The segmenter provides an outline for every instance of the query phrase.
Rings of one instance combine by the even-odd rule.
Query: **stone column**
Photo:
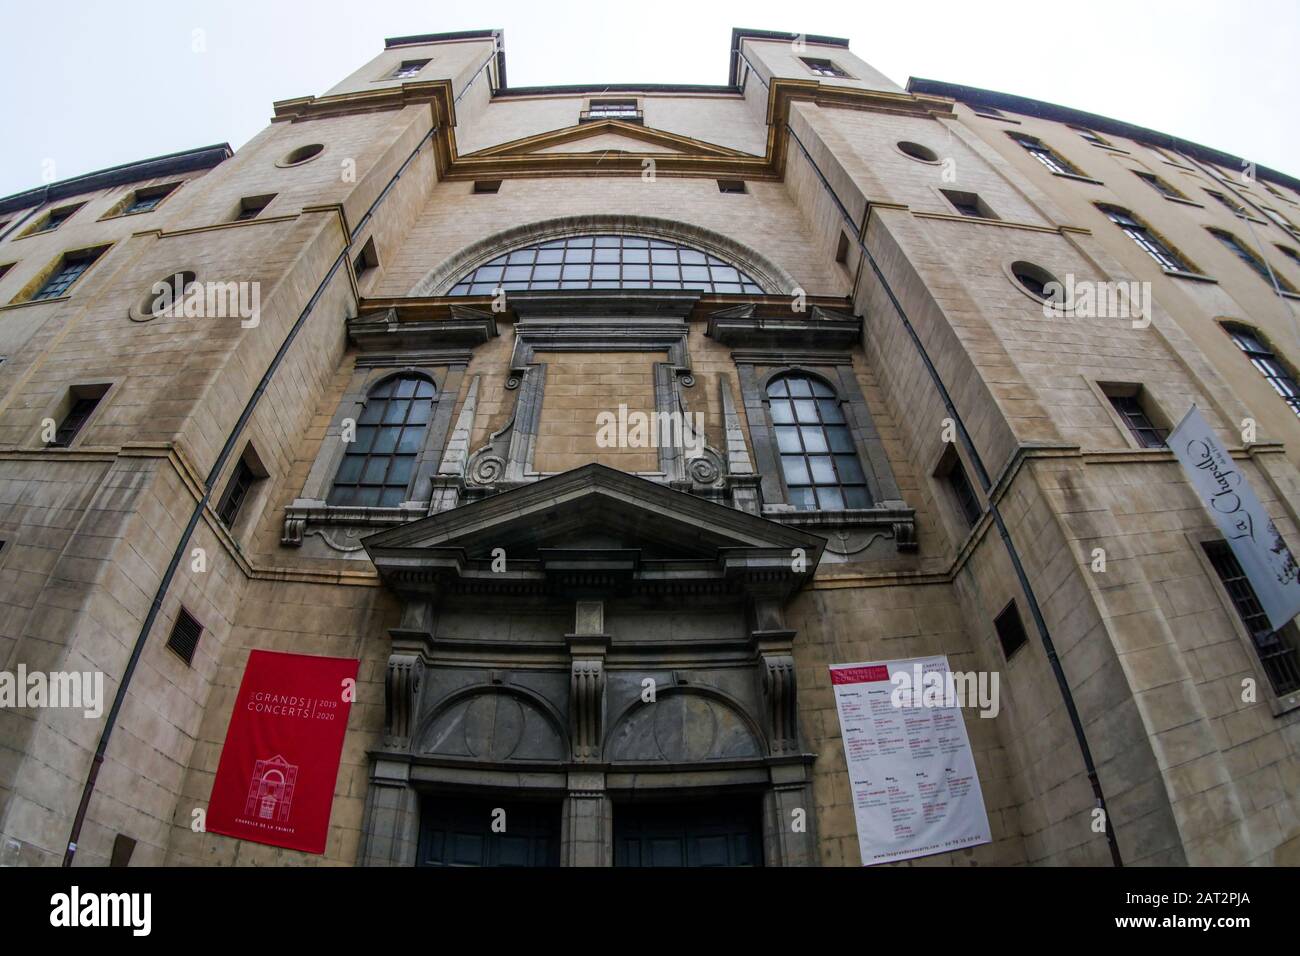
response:
[[[605,776],[603,771],[569,773],[568,793],[564,802],[561,837],[561,858],[563,866],[607,867],[613,865],[612,817],[609,800],[605,790]]]
[[[414,866],[417,857],[419,816],[418,798],[409,781],[409,764],[404,761],[391,761],[380,758],[376,760],[370,776],[358,863],[362,866]]]
[[[561,843],[562,862],[567,866],[611,866],[613,861],[612,817],[605,789],[605,774],[602,764],[605,727],[605,678],[604,663],[610,640],[603,627],[603,601],[581,600],[575,603],[575,631],[565,636],[571,658],[571,676],[569,705],[572,758],[575,763],[592,765],[591,769],[571,772],[568,779],[568,793],[564,804]]]

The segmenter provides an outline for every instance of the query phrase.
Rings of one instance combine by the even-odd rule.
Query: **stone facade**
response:
[[[860,853],[828,664],[946,654],[954,668],[1001,674],[999,716],[965,715],[994,840],[911,865],[1179,864],[1291,864],[1300,860],[1300,691],[1287,682],[1293,623],[1268,669],[1204,547],[1219,536],[1167,449],[1143,445],[1110,398],[1131,398],[1156,428],[1173,425],[1194,402],[1217,429],[1293,550],[1298,548],[1300,418],[1226,331],[1249,329],[1288,372],[1300,278],[1300,181],[1165,135],[1011,96],[920,80],[900,89],[835,39],[736,31],[728,86],[578,89],[510,88],[499,31],[400,38],[325,95],[278,102],[270,126],[235,154],[221,147],[135,164],[0,201],[0,669],[103,671],[112,710],[95,720],[65,709],[0,709],[0,864],[58,865],[75,833],[75,865],[105,865],[123,835],[141,864],[407,865],[426,861],[446,801],[472,797],[542,806],[554,817],[554,863],[590,866],[629,862],[627,819],[667,801],[752,808],[755,839],[731,863],[858,865]],[[194,812],[206,806],[241,676],[252,648],[361,659],[323,857],[194,831]],[[663,243],[744,275],[735,288],[644,287],[452,289],[500,255],[595,236]],[[863,473],[848,507],[809,508],[787,472],[771,388],[793,375],[826,391],[821,413]],[[338,496],[351,431],[385,383],[418,382],[433,394],[398,481],[367,502]],[[1031,274],[1079,283],[1148,282],[1150,306],[1141,318],[1044,312]],[[600,445],[595,416],[620,409],[702,418],[699,452]],[[150,312],[152,285],[175,274],[258,289],[255,317]],[[1182,268],[1165,269],[1107,214],[1120,208],[1178,254]],[[993,622],[1013,600],[1030,640],[1006,658]],[[166,646],[182,608],[204,628],[189,662]],[[51,277],[86,249],[99,254],[62,295],[40,297]],[[1209,229],[1228,234],[1266,267],[1262,275]],[[974,512],[962,508],[952,468],[968,476]],[[69,441],[49,430],[92,406]],[[129,211],[155,187],[176,185],[157,206]],[[225,510],[237,473],[250,481],[241,506]],[[600,100],[630,102],[632,113],[602,114]],[[1111,838],[1093,825],[1100,791]],[[82,203],[55,229],[45,217]]]

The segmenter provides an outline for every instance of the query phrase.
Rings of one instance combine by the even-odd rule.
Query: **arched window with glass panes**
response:
[[[370,390],[356,424],[355,439],[347,444],[330,492],[329,505],[375,507],[395,507],[406,501],[420,451],[424,443],[436,390],[432,382],[422,376],[404,374],[383,379]]]
[[[836,392],[821,379],[810,375],[791,373],[772,380],[767,387],[767,396],[784,482],[789,494],[789,503],[799,510],[833,511],[871,507],[871,499],[865,474],[855,448],[852,432]]]
[[[707,252],[667,240],[625,235],[587,235],[562,238],[523,247],[497,256],[469,272],[453,285],[448,295],[495,295],[498,288],[508,292],[525,291],[624,289],[689,290],[718,294],[760,294],[764,291],[756,281],[739,267]]]

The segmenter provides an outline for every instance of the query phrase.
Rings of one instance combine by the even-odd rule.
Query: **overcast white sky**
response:
[[[0,40],[0,89],[6,90],[3,121],[9,132],[0,155],[0,195],[85,172],[221,141],[237,148],[268,123],[272,101],[322,92],[380,51],[386,36],[504,27],[510,85],[623,82],[726,83],[730,32],[733,26],[848,37],[855,53],[902,85],[913,75],[1024,95],[1125,120],[1221,149],[1300,176],[1300,125],[1295,101],[1300,88],[1300,3],[1295,0],[1085,0],[1081,4],[1049,0],[779,2],[506,0],[490,3],[453,0],[77,0],[7,0]],[[205,51],[192,50],[194,30],[204,30]]]

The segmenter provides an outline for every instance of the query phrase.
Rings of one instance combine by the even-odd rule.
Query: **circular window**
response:
[[[921,162],[930,163],[939,163],[938,155],[928,147],[909,141],[902,141],[897,143],[897,148],[906,155]]]
[[[165,316],[169,317],[182,314],[184,297],[197,281],[196,273],[189,270],[181,270],[163,277],[153,284],[147,293],[136,306],[131,307],[128,314],[131,321],[144,322]]]
[[[320,155],[325,148],[322,144],[316,143],[297,147],[275,165],[282,167],[291,167],[304,164]]]
[[[1061,304],[1064,300],[1064,286],[1056,277],[1042,267],[1026,261],[1016,261],[1011,264],[1008,271],[1023,291],[1040,301]]]

